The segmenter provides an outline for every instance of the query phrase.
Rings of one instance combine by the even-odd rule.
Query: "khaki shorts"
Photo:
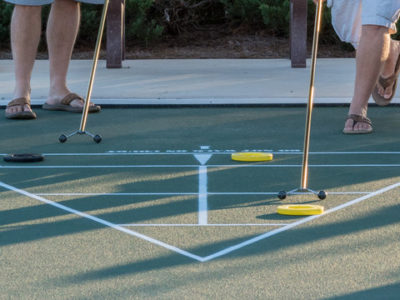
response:
[[[6,2],[18,5],[33,6],[40,6],[53,3],[55,1],[53,0],[3,0]],[[76,2],[88,3],[93,4],[103,4],[104,2],[104,0],[73,0]]]

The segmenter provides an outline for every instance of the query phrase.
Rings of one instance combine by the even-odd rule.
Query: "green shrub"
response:
[[[126,0],[126,38],[128,42],[142,42],[147,44],[168,35],[178,35],[184,32],[190,32],[212,24],[215,29],[219,24],[224,28],[229,28],[233,31],[239,28],[243,28],[248,32],[264,31],[279,36],[288,37],[289,33],[290,11],[290,0]],[[103,6],[82,4],[82,13],[81,24],[77,44],[82,45],[93,46],[96,39],[101,13]],[[9,27],[13,6],[0,1],[0,48],[9,48]],[[330,24],[330,10],[325,8],[323,29],[321,37],[321,43],[332,44],[340,43]],[[308,29],[309,39],[312,38],[315,8],[312,0],[308,0]],[[43,29],[47,18],[50,6],[45,6],[43,10]],[[41,50],[45,47],[44,39],[42,39]],[[397,33],[394,38],[400,37]]]
[[[161,37],[164,30],[164,27],[158,23],[154,14],[154,0],[126,0],[126,36],[128,40],[138,40],[143,41],[147,44],[151,41],[155,40]]]
[[[227,20],[228,20],[234,25],[241,25],[245,24],[254,26],[258,26],[262,23],[262,19],[261,6],[266,4],[267,0],[220,0],[224,5],[226,13]]]
[[[103,6],[99,5],[95,5],[81,4],[81,22],[78,37],[78,43],[89,46],[93,46],[97,38],[98,30]]]
[[[288,25],[290,21],[290,0],[272,0],[274,1],[269,1],[260,5],[260,9],[262,17],[263,23],[270,30],[274,32],[279,35],[288,36],[289,32],[289,27]]]
[[[12,12],[13,6],[9,4],[7,4],[1,1],[0,4],[0,48],[8,48],[9,46],[9,26],[11,19]]]

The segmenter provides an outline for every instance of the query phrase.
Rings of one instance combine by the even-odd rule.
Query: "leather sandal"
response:
[[[389,105],[395,94],[396,90],[398,77],[400,72],[400,55],[397,60],[394,73],[390,76],[386,78],[379,76],[378,81],[379,84],[384,90],[391,86],[393,86],[391,95],[389,98],[385,98],[385,97],[379,94],[378,84],[376,84],[372,93],[372,96],[376,104],[380,106],[384,106]]]
[[[20,97],[22,98],[17,98],[13,100],[8,103],[7,108],[14,107],[18,107],[18,105],[21,109],[21,111],[15,112],[7,112],[7,109],[5,113],[6,118],[11,119],[36,119],[37,116],[36,116],[35,112],[31,111],[25,111],[24,109],[27,104],[30,108],[30,100],[24,97]]]
[[[346,121],[350,119],[353,121],[352,129],[350,130],[343,129],[343,133],[346,134],[367,134],[372,132],[373,131],[372,124],[371,120],[369,118],[359,115],[353,114],[349,114],[346,120]],[[357,123],[365,123],[369,125],[370,125],[370,129],[354,130],[354,128]]]
[[[84,99],[80,96],[74,93],[70,93],[63,98],[59,104],[52,104],[44,103],[42,107],[42,109],[46,110],[57,111],[65,111],[77,113],[81,113],[83,111],[83,107],[75,107],[70,105],[71,102],[75,100],[82,101],[80,102],[84,103]],[[92,105],[90,106],[89,107],[89,113],[99,112],[101,109],[101,107],[96,105]]]

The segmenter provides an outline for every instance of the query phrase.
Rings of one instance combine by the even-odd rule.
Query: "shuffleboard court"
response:
[[[396,299],[400,288],[400,218],[400,139],[396,133],[398,108],[371,108],[369,113],[375,124],[375,134],[363,136],[346,136],[341,133],[346,107],[315,107],[310,147],[309,188],[316,190],[325,190],[329,197],[320,201],[316,195],[291,195],[283,200],[278,200],[277,193],[298,188],[300,183],[304,121],[304,108],[296,107],[171,108],[105,109],[101,114],[90,116],[87,129],[104,137],[100,145],[85,136],[75,136],[62,145],[57,140],[59,134],[74,130],[79,122],[79,116],[38,110],[39,120],[24,122],[1,121],[3,142],[0,151],[2,156],[12,153],[41,153],[46,159],[37,163],[17,163],[1,162],[0,167],[0,243],[3,291],[12,297],[47,298],[57,292],[57,298],[153,298],[172,299],[189,298],[208,299],[212,298],[307,299],[336,297],[363,298],[366,294]],[[325,213],[313,216],[290,216],[277,214],[276,209],[280,204],[315,204],[324,206]],[[273,160],[260,162],[240,162],[231,160],[231,153],[250,152],[273,153]]]

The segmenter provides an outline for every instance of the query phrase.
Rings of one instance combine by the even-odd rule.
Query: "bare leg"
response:
[[[385,61],[384,66],[380,75],[384,78],[387,78],[391,76],[395,72],[395,68],[400,52],[400,45],[399,41],[397,41],[391,40],[390,49],[390,53],[388,59]],[[384,89],[378,84],[378,91],[380,95],[386,97],[384,98],[389,99],[392,95],[393,87],[393,85],[388,87]]]
[[[365,116],[367,115],[368,101],[383,65],[383,62],[387,60],[389,54],[390,44],[390,38],[388,29],[384,27],[372,25],[364,25],[362,28],[362,33],[359,46],[356,57],[356,76],[354,94],[349,110],[349,114],[355,114]],[[360,130],[369,129],[371,126],[366,123],[359,122],[354,126],[354,130]],[[350,131],[353,125],[353,120],[347,120],[344,128]]]
[[[41,33],[41,6],[26,6],[16,5],[13,12],[11,23],[11,43],[15,69],[15,81],[14,98],[19,98],[24,97],[30,100],[30,81]],[[18,106],[6,108],[6,112],[14,113],[23,110]],[[24,106],[24,111],[29,111],[32,109],[27,105]]]
[[[52,5],[47,27],[47,40],[49,52],[50,70],[50,88],[47,103],[52,104],[60,103],[61,99],[71,92],[67,87],[67,75],[69,64],[79,27],[80,13],[80,8],[77,2],[70,0],[56,0]],[[81,102],[74,100],[71,104],[71,106],[82,106]]]

